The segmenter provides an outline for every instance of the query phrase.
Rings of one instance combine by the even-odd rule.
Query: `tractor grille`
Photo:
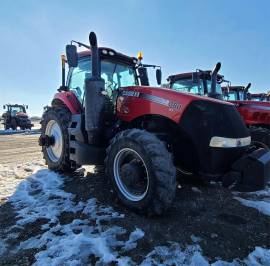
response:
[[[240,115],[234,105],[223,104],[218,102],[204,101],[199,100],[191,103],[184,112],[179,124],[181,129],[189,138],[192,145],[192,149],[185,156],[189,153],[194,158],[195,153],[197,159],[196,170],[199,172],[211,175],[219,175],[224,174],[235,160],[242,155],[246,148],[213,148],[209,146],[211,138],[215,136],[230,138],[241,138],[248,137],[249,135],[248,131]]]

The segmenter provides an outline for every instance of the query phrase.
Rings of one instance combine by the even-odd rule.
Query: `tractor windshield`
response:
[[[121,87],[137,85],[136,71],[134,66],[129,65],[122,63],[111,61],[105,60],[101,60],[101,76],[105,82],[105,89],[109,97],[112,97],[113,91]],[[74,92],[80,101],[83,102],[84,94],[84,82],[85,78],[91,76],[91,66],[90,57],[82,59],[78,62],[78,67],[70,69],[68,80],[68,86],[70,90]]]
[[[265,94],[251,94],[250,97],[251,100],[256,101],[269,101],[269,96]]]
[[[242,90],[230,90],[230,91],[223,94],[224,98],[224,100],[233,101],[234,101],[241,100],[239,101],[247,100],[247,98],[246,93]]]
[[[230,91],[225,93],[224,91],[223,97],[224,95],[224,100],[229,101],[236,101],[237,99],[237,93],[234,91]]]
[[[211,89],[211,80],[205,80],[205,87],[203,79],[199,79],[199,81],[194,83],[192,79],[188,78],[186,79],[181,79],[174,81],[174,82],[171,87],[173,89],[177,91],[185,92],[200,95],[204,95],[210,93]],[[216,92],[221,94],[221,86],[218,82],[216,85]]]
[[[264,101],[264,98],[260,96],[251,96],[251,99],[254,101]]]
[[[11,105],[10,110],[12,113],[25,112],[25,110],[23,106],[12,106]]]

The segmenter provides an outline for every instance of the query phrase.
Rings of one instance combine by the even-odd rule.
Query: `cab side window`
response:
[[[84,60],[80,60],[77,67],[72,69],[71,72],[68,86],[71,91],[75,94],[80,102],[83,103],[84,95],[84,84],[85,78],[91,76],[91,62],[88,57],[87,59]]]

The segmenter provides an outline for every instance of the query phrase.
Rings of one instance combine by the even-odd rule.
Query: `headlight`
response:
[[[210,147],[223,148],[229,148],[242,147],[247,146],[251,144],[251,137],[239,138],[228,138],[220,137],[214,136],[216,137],[212,137],[210,141]]]

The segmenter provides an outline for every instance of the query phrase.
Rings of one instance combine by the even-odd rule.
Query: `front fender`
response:
[[[74,93],[70,91],[61,91],[63,92],[56,93],[52,102],[52,106],[57,104],[59,101],[67,107],[73,115],[77,114],[81,114],[83,109],[81,104]]]

